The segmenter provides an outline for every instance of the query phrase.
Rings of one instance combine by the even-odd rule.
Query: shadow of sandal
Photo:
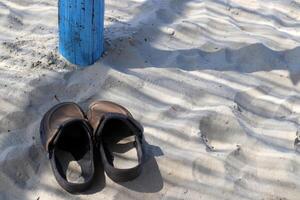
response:
[[[164,183],[159,167],[155,158],[156,157],[162,156],[164,155],[160,147],[152,145],[150,145],[146,142],[144,142],[145,153],[146,159],[142,173],[137,178],[132,181],[120,183],[119,184],[127,188],[128,189],[143,193],[155,193],[160,191],[163,187]]]

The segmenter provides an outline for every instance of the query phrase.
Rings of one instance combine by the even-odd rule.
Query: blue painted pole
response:
[[[77,65],[84,66],[91,65],[99,59],[103,52],[103,47],[104,39],[103,35],[104,31],[104,0],[59,0],[59,51],[61,54],[63,56],[72,63]]]

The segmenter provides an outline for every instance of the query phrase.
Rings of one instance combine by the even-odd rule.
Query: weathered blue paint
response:
[[[102,54],[103,50],[104,36],[103,38],[104,28],[104,0],[59,0],[59,52],[68,60],[72,63],[77,65],[84,66],[90,65],[97,61]]]

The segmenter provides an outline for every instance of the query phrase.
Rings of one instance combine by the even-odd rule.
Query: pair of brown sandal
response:
[[[141,172],[144,164],[143,135],[143,128],[132,116],[130,112],[125,108],[115,103],[106,101],[97,101],[90,105],[86,115],[77,104],[69,102],[58,104],[49,110],[44,116],[41,122],[40,131],[41,141],[48,155],[54,175],[58,183],[67,191],[71,193],[78,193],[88,189],[92,182],[95,173],[94,160],[94,150],[96,155],[100,155],[105,172],[111,179],[117,182],[122,182],[129,181],[137,177]],[[133,137],[134,141],[131,144],[132,148],[136,148],[138,163],[135,167],[127,169],[121,169],[114,167],[114,154],[111,147],[126,137]]]

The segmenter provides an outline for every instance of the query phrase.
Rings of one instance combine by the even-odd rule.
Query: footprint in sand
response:
[[[236,150],[232,151],[226,158],[224,166],[226,171],[226,179],[232,181],[237,184],[240,183],[241,180],[244,174],[244,173],[242,170],[248,162],[247,156],[246,155],[243,150],[240,146],[237,146]]]
[[[241,144],[248,138],[244,131],[240,126],[236,118],[232,113],[230,109],[227,109],[221,112],[223,113],[212,112],[202,118],[199,125],[200,132],[200,136],[203,142],[206,146],[208,151],[219,151],[224,152],[235,150],[237,145]]]
[[[204,155],[204,154],[194,160],[193,165],[192,171],[194,179],[199,183],[203,183],[207,185],[212,185],[217,186],[217,185],[221,186],[225,185],[225,171],[224,164],[222,160],[211,157],[208,155]]]
[[[279,149],[277,148],[293,151],[293,146],[297,147],[295,139],[295,132],[297,132],[297,127],[299,123],[299,118],[300,104],[298,106],[299,98],[292,93],[281,97],[279,93],[270,89],[270,88],[259,86],[236,94],[234,101],[237,105],[237,108],[235,114],[240,121],[247,128],[247,132],[251,137],[260,141],[269,147]]]

